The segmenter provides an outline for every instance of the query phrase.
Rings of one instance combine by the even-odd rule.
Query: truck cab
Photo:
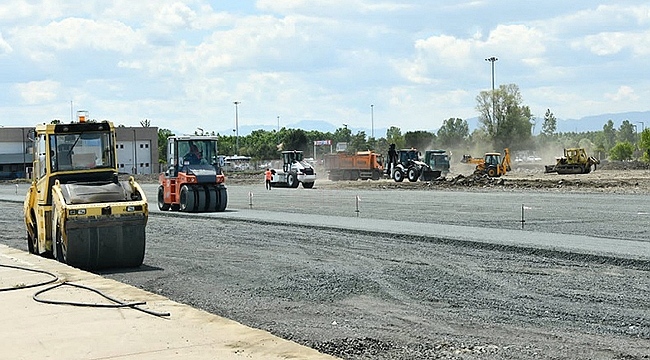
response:
[[[445,150],[437,149],[432,150],[425,150],[425,157],[424,161],[432,170],[436,171],[440,171],[442,177],[446,176],[450,170],[450,161],[449,156]]]

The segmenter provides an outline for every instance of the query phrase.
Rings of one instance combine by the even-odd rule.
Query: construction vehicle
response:
[[[430,166],[420,160],[421,153],[415,149],[411,148],[412,149],[401,149],[396,151],[395,158],[389,161],[389,165],[385,172],[396,182],[401,182],[406,178],[411,182],[415,182],[419,180],[424,181],[430,181],[434,179],[439,178],[441,174],[441,170],[432,170]],[[388,158],[391,159],[390,153]]]
[[[302,151],[293,150],[291,151],[283,151],[282,154],[283,166],[282,170],[276,169],[272,169],[271,187],[284,187],[297,188],[301,182],[305,189],[313,188],[316,177],[316,173],[313,167],[308,162],[304,160]]]
[[[222,212],[226,209],[228,198],[222,166],[223,157],[218,157],[216,136],[170,136],[167,140],[167,149],[168,169],[163,173],[159,175],[159,184],[157,197],[158,201],[158,208],[162,211],[170,210],[188,212]]]
[[[33,179],[24,202],[24,218],[27,230],[28,249],[30,253],[54,258],[61,262],[84,269],[93,269],[127,267],[136,267],[142,264],[145,251],[145,228],[148,218],[148,208],[146,196],[139,184],[131,176],[126,180],[119,180],[116,155],[115,128],[111,122],[85,122],[85,116],[79,115],[79,121],[68,124],[55,123],[38,125],[29,134],[29,138],[34,141],[33,160]]]
[[[462,156],[461,163],[470,164],[474,164],[476,165],[484,163],[485,159],[483,158],[475,158],[470,155],[466,155],[468,154]]]
[[[463,163],[476,164],[474,174],[481,175],[486,175],[490,177],[499,177],[505,174],[509,171],[511,171],[511,162],[509,149],[507,147],[504,151],[503,157],[499,152],[491,152],[485,153],[484,158],[474,158],[469,155],[464,155],[461,161]]]
[[[592,156],[588,156],[584,148],[566,148],[564,151],[564,156],[557,159],[555,165],[545,165],[545,173],[570,174],[585,174],[589,173],[593,170],[596,170],[597,166],[601,161]]]
[[[437,149],[432,150],[425,150],[424,163],[427,164],[433,171],[440,171],[442,177],[446,176],[449,172],[450,168],[450,163],[449,156],[445,150]]]
[[[372,151],[361,151],[354,154],[350,154],[343,152],[324,155],[324,165],[328,173],[328,178],[333,181],[344,180],[356,180],[360,179],[365,180],[369,179],[376,180],[380,179],[384,171],[383,164],[383,155]]]

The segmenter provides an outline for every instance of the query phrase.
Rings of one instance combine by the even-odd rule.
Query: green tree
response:
[[[650,162],[650,129],[644,129],[640,135],[639,148],[643,153],[642,158],[642,160],[646,162]]]
[[[386,135],[386,139],[389,145],[390,144],[395,144],[395,145],[397,149],[404,148],[405,146],[405,140],[403,136],[399,127],[392,126],[388,129],[387,130]]]
[[[255,160],[277,159],[279,156],[276,142],[278,138],[277,131],[270,132],[265,130],[253,130],[249,135],[245,137],[245,142],[247,145],[248,156],[250,156]]]
[[[352,134],[351,130],[346,126],[344,126],[344,127],[336,129],[333,135],[335,144],[336,143],[343,142],[348,143],[350,142]]]
[[[410,132],[406,132],[404,135],[405,145],[407,147],[412,147],[422,151],[426,150],[431,148],[436,138],[435,134],[427,131],[414,131]]]
[[[351,137],[350,141],[348,144],[348,151],[352,153],[359,151],[364,151],[369,150],[368,145],[366,139],[366,135],[364,131],[359,131],[356,135],[352,136]]]
[[[618,142],[628,142],[635,145],[637,136],[636,137],[635,125],[628,120],[624,120],[620,126],[616,137]]]
[[[521,148],[526,147],[530,144],[531,136],[532,121],[533,117],[529,107],[522,105],[522,98],[518,86],[514,84],[502,85],[493,94],[492,91],[482,91],[477,97],[477,104],[476,108],[479,113],[479,121],[483,129],[496,148],[510,147],[515,148]]]
[[[612,120],[610,119],[603,127],[603,133],[602,144],[604,148],[605,151],[609,151],[616,143],[616,129],[614,128],[614,124]]]
[[[437,132],[437,138],[440,146],[447,148],[450,147],[463,147],[469,138],[469,127],[467,121],[459,118],[450,118],[443,121],[443,124]]]
[[[627,142],[619,142],[609,151],[609,155],[612,160],[620,160],[622,161],[627,160],[631,160],[634,152],[634,147],[631,143]]]
[[[289,129],[288,134],[285,138],[284,143],[284,150],[300,150],[306,152],[308,152],[311,148],[308,141],[305,131],[301,129]]]
[[[158,147],[159,163],[163,164],[167,163],[167,138],[175,135],[168,129],[164,129],[158,128]]]
[[[553,113],[548,108],[544,116],[544,120],[542,126],[542,130],[541,134],[546,137],[552,137],[555,132],[556,132],[557,128],[557,120]]]

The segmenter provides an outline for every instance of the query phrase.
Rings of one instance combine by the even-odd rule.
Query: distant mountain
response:
[[[628,120],[633,124],[639,126],[638,130],[640,133],[647,124],[650,128],[650,111],[645,111],[643,112],[635,112],[613,113],[588,116],[578,119],[572,119],[562,120],[558,119],[557,124],[557,132],[577,132],[598,131],[602,130],[604,125],[610,120],[612,120],[615,128],[618,128],[624,120]],[[540,129],[543,122],[543,118],[538,120],[536,132],[537,134]]]
[[[639,133],[646,125],[650,128],[650,110],[643,112],[635,112],[613,113],[594,115],[583,117],[579,119],[557,119],[557,128],[556,132],[560,133],[573,132],[579,132],[598,131],[602,130],[604,125],[611,119],[614,123],[614,127],[618,128],[624,120],[628,120],[633,124],[639,126]],[[480,127],[478,117],[466,119],[468,123],[470,132]],[[534,135],[540,134],[544,118],[537,118],[537,122],[534,129]]]
[[[633,124],[639,126],[639,133],[646,126],[650,127],[650,111],[636,112],[612,113],[588,116],[578,119],[557,119],[557,132],[577,132],[598,131],[602,130],[605,123],[611,119],[613,121],[615,128],[618,128],[624,120],[628,120]],[[280,124],[280,128],[302,129],[307,131],[334,132],[339,128],[343,127],[343,124],[335,125],[323,120],[300,120],[302,121],[286,124]],[[267,125],[243,125],[239,127],[239,135],[244,136],[248,135],[253,131],[260,129],[270,131],[277,130],[277,126]],[[468,123],[470,133],[479,127],[479,122],[478,117],[465,119]],[[363,130],[369,137],[373,129],[365,127],[349,127],[354,135]],[[374,134],[376,138],[385,137],[387,128],[374,128]],[[541,130],[543,122],[543,117],[537,119],[537,123],[534,130],[534,134],[539,134]],[[221,132],[222,135],[233,134],[232,130]],[[437,132],[438,129],[426,129],[426,131]],[[402,129],[402,133],[405,133],[409,129]]]

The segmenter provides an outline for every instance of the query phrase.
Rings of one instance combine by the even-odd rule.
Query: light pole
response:
[[[137,174],[137,149],[136,134],[136,130],[134,127],[133,132],[133,141],[134,159],[133,174]]]
[[[234,103],[236,111],[235,117],[236,125],[235,129],[236,133],[236,141],[235,156],[238,152],[239,147],[238,136],[238,105],[242,102],[236,101],[232,102]]]
[[[371,111],[371,136],[374,140],[374,105],[372,104],[370,105]]]
[[[638,123],[641,124],[642,128],[641,134],[642,132],[643,134],[644,128],[644,122],[640,121],[636,123]]]
[[[278,146],[280,143],[279,138],[280,140],[279,130],[280,132],[280,116],[277,116],[277,142]]]
[[[495,107],[495,99],[494,95],[495,91],[495,62],[499,59],[493,56],[489,58],[484,59],[486,60],[485,61],[491,62],[492,80],[492,111],[493,121],[495,120],[494,118],[496,114]]]

